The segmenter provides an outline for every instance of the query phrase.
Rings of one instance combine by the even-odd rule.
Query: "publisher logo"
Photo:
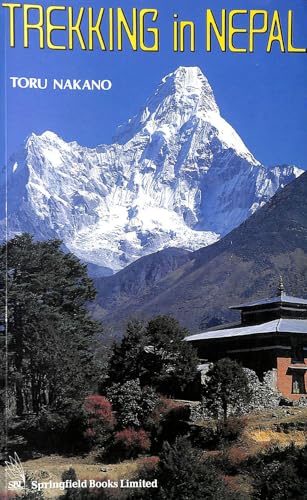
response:
[[[15,452],[13,457],[9,456],[9,460],[5,461],[6,469],[6,474],[10,480],[8,483],[8,489],[13,490],[25,488],[26,484],[26,475],[20,460],[16,452]]]

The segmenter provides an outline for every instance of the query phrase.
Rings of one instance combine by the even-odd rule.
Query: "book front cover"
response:
[[[284,498],[293,498],[296,483],[303,488],[305,471],[301,465],[306,447],[305,406],[307,359],[306,131],[306,6],[303,0],[228,3],[224,0],[187,2],[127,1],[121,4],[76,1],[72,2],[1,3],[1,52],[4,61],[1,78],[3,168],[0,181],[1,201],[0,211],[2,315],[2,407],[3,417],[1,478],[3,498],[230,498],[275,498],[279,477],[285,474]],[[287,446],[294,442],[291,466]]]

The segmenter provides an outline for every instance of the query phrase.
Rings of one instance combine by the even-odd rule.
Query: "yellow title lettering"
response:
[[[86,50],[86,45],[84,41],[82,33],[80,29],[80,27],[82,20],[84,12],[84,7],[81,7],[78,14],[77,19],[77,20],[74,25],[73,18],[73,7],[68,7],[68,46],[71,51],[74,47],[73,42],[73,35],[76,34],[80,44],[82,50]]]
[[[9,33],[10,43],[10,47],[15,47],[15,9],[21,7],[21,4],[10,4],[4,3],[3,2],[2,7],[7,7],[9,10]]]
[[[268,29],[268,12],[265,10],[251,10],[250,12],[249,33],[249,51],[252,52],[254,51],[254,35],[257,34],[267,33]],[[258,28],[255,27],[255,20],[256,16],[258,16],[262,14],[263,18],[262,26]]]
[[[47,47],[54,50],[65,50],[67,46],[61,45],[55,45],[52,41],[52,33],[55,31],[64,31],[66,30],[66,26],[62,25],[54,25],[51,18],[53,12],[58,11],[65,11],[67,7],[61,6],[49,6],[46,10],[46,39]]]
[[[226,50],[226,9],[222,9],[221,14],[221,27],[220,32],[218,26],[211,9],[207,9],[206,22],[206,50],[211,52],[212,48],[212,41],[211,37],[212,33],[212,27],[219,45],[222,51],[225,52]]]
[[[287,48],[289,53],[306,53],[307,51],[307,49],[305,48],[297,48],[293,46],[293,11],[289,10],[291,11],[288,11],[288,41]]]
[[[158,9],[141,9],[140,14],[140,46],[141,50],[146,51],[150,51],[154,52],[159,50],[159,30],[156,28],[149,28],[145,29],[145,17],[149,14],[151,14],[152,21],[155,22],[158,18]],[[146,31],[153,34],[154,41],[152,46],[148,47],[145,42],[145,35]]]
[[[240,33],[247,33],[247,29],[245,28],[237,28],[233,26],[234,18],[237,15],[243,14],[247,14],[249,12],[246,10],[231,10],[229,14],[229,47],[231,52],[243,53],[247,53],[247,48],[238,48],[233,45],[233,38],[235,34]]]
[[[273,42],[276,41],[280,44],[280,48],[281,52],[285,52],[284,40],[283,39],[282,28],[279,13],[276,9],[273,14],[272,24],[270,29],[268,43],[267,48],[267,52],[271,52]]]
[[[130,43],[130,44],[134,51],[138,50],[137,49],[137,9],[135,8],[132,9],[132,28],[130,28],[129,24],[125,16],[125,14],[122,8],[118,8],[117,14],[118,18],[117,23],[117,27],[118,41],[117,39],[118,46],[118,50],[121,51],[123,50],[123,28]]]
[[[44,13],[42,5],[26,4],[25,3],[23,12],[24,22],[24,47],[27,48],[29,47],[29,30],[37,30],[39,34],[39,47],[42,48],[44,47],[44,32],[43,28],[44,22]],[[29,11],[38,11],[38,19],[37,23],[31,23],[29,20]]]

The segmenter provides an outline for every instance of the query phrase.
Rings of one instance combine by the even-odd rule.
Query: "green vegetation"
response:
[[[182,342],[183,338],[188,335],[188,331],[180,326],[176,320],[167,316],[159,316],[148,322],[146,326],[138,321],[129,323],[124,337],[120,344],[114,344],[113,351],[110,361],[108,374],[110,382],[124,383],[130,380],[139,379],[141,386],[151,386],[161,393],[173,397],[182,396],[188,385],[194,381],[197,373],[196,369],[198,362],[195,349],[188,342]]]
[[[147,425],[151,415],[159,400],[158,396],[152,387],[141,388],[139,379],[134,380],[129,380],[123,384],[113,384],[108,388],[107,393],[108,398],[112,402],[113,408],[117,413],[117,423],[119,427],[123,428],[130,426],[137,428]]]
[[[250,401],[252,394],[250,390],[247,377],[241,365],[234,361],[226,358],[218,361],[210,368],[207,374],[208,380],[203,390],[205,404],[215,418],[219,420],[220,414],[222,414],[225,426],[231,408],[233,412],[243,407]]]
[[[86,427],[84,431],[84,436],[88,443],[89,450],[94,447],[104,446],[110,438],[116,422],[112,409],[111,403],[103,396],[93,394],[86,397],[84,405],[84,410],[86,422]]]
[[[200,453],[191,446],[190,441],[186,438],[178,438],[173,445],[164,444],[159,463],[155,473],[158,480],[159,489],[155,498],[166,500],[184,500],[190,498],[196,500],[210,499],[215,500],[232,499],[235,497],[227,487],[220,472],[211,462],[203,460]]]
[[[273,448],[264,455],[252,460],[246,468],[255,478],[253,482],[254,490],[253,499],[258,500],[306,500],[307,474],[307,447],[300,449],[292,445],[283,450]]]
[[[34,242],[30,235],[17,236],[1,247],[0,257],[1,279],[3,284],[7,272],[8,325],[8,370],[7,407],[8,417],[21,419],[21,428],[27,432],[27,438],[37,444],[42,442],[47,447],[57,446],[63,439],[71,442],[85,395],[90,391],[95,380],[95,371],[93,361],[93,340],[96,333],[101,329],[101,325],[91,319],[86,307],[87,303],[95,297],[95,291],[92,282],[87,275],[86,268],[74,255],[61,251],[61,242],[56,240]]]
[[[174,319],[164,316],[153,319],[146,325],[136,321],[128,322],[126,334],[120,343],[114,344],[106,373],[105,362],[98,359],[101,346],[96,349],[96,340],[102,331],[102,325],[92,319],[86,306],[95,296],[95,290],[85,268],[74,255],[62,251],[60,240],[37,242],[27,233],[14,238],[1,247],[0,258],[1,282],[4,288],[7,278],[8,324],[8,346],[7,357],[9,381],[6,393],[2,393],[2,408],[5,400],[9,426],[9,436],[22,435],[25,448],[49,451],[80,451],[92,448],[102,449],[107,453],[119,432],[128,430],[154,433],[152,442],[157,444],[160,424],[156,409],[160,403],[160,392],[172,397],[182,395],[189,384],[195,379],[197,360],[194,348],[181,341],[188,332]],[[140,450],[147,451],[148,446],[140,446]],[[2,344],[3,358],[6,357]],[[96,393],[99,386],[101,395]]]
[[[307,448],[270,449],[250,456],[241,446],[246,423],[237,410],[248,403],[251,397],[248,379],[242,367],[229,359],[220,360],[209,369],[203,393],[205,408],[212,418],[201,425],[192,424],[190,406],[174,398],[184,399],[197,379],[197,356],[191,344],[182,341],[188,333],[174,318],[159,316],[146,323],[130,321],[123,339],[111,347],[109,360],[100,360],[101,342],[96,350],[97,338],[101,338],[102,326],[91,318],[87,306],[96,294],[85,267],[71,254],[62,252],[60,241],[35,242],[28,234],[16,237],[0,248],[1,281],[4,286],[7,263],[8,323],[8,385],[6,394],[2,391],[1,411],[6,396],[10,443],[16,436],[23,439],[18,450],[21,454],[38,450],[46,452],[87,453],[99,461],[110,464],[143,457],[147,462],[128,479],[158,480],[158,488],[150,490],[134,489],[118,492],[94,489],[67,490],[62,498],[73,499],[119,498],[124,500],[148,498],[185,500],[194,499],[229,500],[233,499],[272,500],[304,499],[307,485]],[[28,489],[18,498],[44,498]],[[65,479],[77,479],[72,468],[64,474]]]

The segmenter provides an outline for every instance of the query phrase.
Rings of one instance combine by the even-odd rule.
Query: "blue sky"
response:
[[[145,8],[156,8],[160,11],[158,24],[161,30],[161,48],[159,53],[134,52],[126,47],[123,52],[81,51],[55,51],[38,49],[35,42],[28,50],[20,47],[6,49],[7,66],[4,78],[7,83],[10,76],[31,76],[44,78],[111,79],[114,85],[110,92],[85,92],[24,90],[7,87],[7,149],[8,155],[14,152],[32,131],[38,134],[50,129],[69,141],[76,140],[82,145],[91,146],[111,142],[117,126],[137,112],[147,98],[156,88],[162,77],[180,65],[196,65],[200,67],[211,83],[222,115],[232,124],[256,158],[268,165],[279,163],[293,163],[307,168],[307,148],[306,125],[307,111],[306,54],[283,54],[275,47],[270,54],[265,53],[266,35],[258,37],[254,54],[243,54],[223,53],[216,49],[211,54],[204,51],[204,13],[207,8],[212,8],[217,16],[221,9],[279,9],[284,21],[286,12],[290,7],[294,12],[294,39],[296,45],[307,46],[306,24],[307,18],[307,5],[305,0],[294,0],[290,2],[263,0],[194,0],[190,2],[183,0],[127,0],[117,3],[108,0],[101,3],[96,1],[60,0],[51,4],[102,7],[123,7],[128,14],[132,7]],[[197,43],[195,53],[174,53],[171,46],[172,16],[176,11],[182,19],[190,19],[196,22]],[[41,2],[45,6],[51,3]],[[5,36],[2,30],[2,41]]]

